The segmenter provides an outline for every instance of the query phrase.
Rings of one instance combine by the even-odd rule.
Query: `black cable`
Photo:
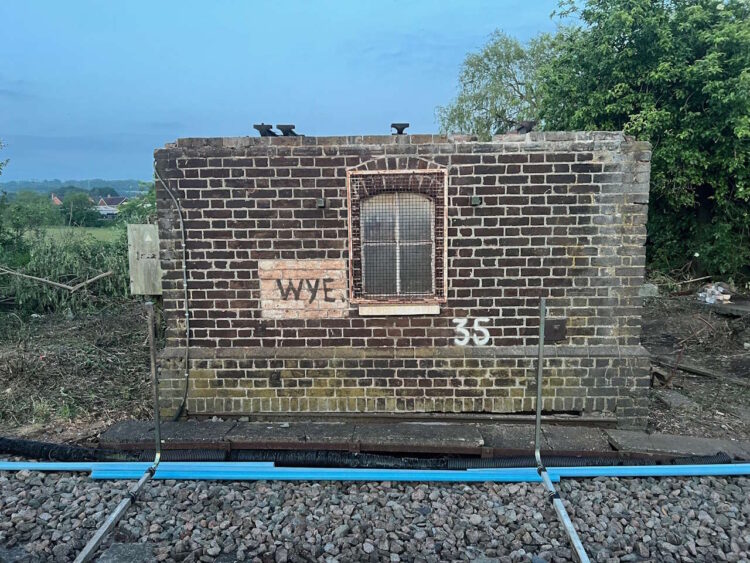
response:
[[[77,462],[88,461],[138,461],[139,452],[126,452],[114,450],[95,449],[63,444],[57,444],[21,439],[0,437],[0,453],[21,456],[27,458],[48,461]]]
[[[183,212],[180,203],[175,197],[165,181],[161,177],[154,162],[154,172],[156,177],[162,185],[172,200],[177,210],[179,219],[180,227],[182,255],[182,269],[184,300],[184,312],[186,328],[185,332],[184,385],[184,391],[181,403],[172,420],[177,421],[185,410],[188,396],[189,384],[189,378],[190,322],[189,301],[187,265],[187,256],[185,230],[183,216]]]

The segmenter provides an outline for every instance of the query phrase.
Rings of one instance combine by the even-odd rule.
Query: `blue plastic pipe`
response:
[[[18,471],[22,470],[37,471],[57,471],[90,472],[101,470],[114,471],[128,471],[141,474],[154,464],[151,462],[28,462],[24,461],[16,462],[0,461],[0,471]],[[258,467],[274,467],[274,462],[201,462],[197,463],[177,462],[161,462],[160,466],[184,468],[200,466],[204,470],[216,470],[224,468],[228,465],[240,470]]]
[[[167,465],[164,461],[155,472],[154,479],[229,480],[340,481],[391,481],[414,482],[484,482],[488,481],[505,482],[542,482],[534,468],[508,468],[501,471],[489,470],[466,471],[462,470],[425,470],[379,469],[325,468],[272,467],[257,467],[237,468],[230,462],[226,468],[205,469],[199,464],[187,463]],[[91,475],[93,479],[138,479],[138,471],[127,469],[113,469],[98,467],[93,470]]]
[[[292,481],[303,480],[326,481],[398,481],[421,482],[542,482],[535,468],[480,468],[464,470],[422,470],[276,467],[270,462],[162,462],[155,473],[154,479],[219,480],[279,480]],[[750,463],[732,464],[686,465],[568,467],[548,468],[549,477],[556,482],[563,478],[693,476],[717,476],[750,475]],[[138,479],[152,463],[146,462],[62,463],[44,462],[0,462],[0,470],[9,471],[25,470],[38,471],[74,471],[91,472],[92,479]]]
[[[739,463],[735,464],[672,465],[628,466],[582,467],[572,467],[550,468],[550,472],[559,478],[619,477],[644,477],[689,476],[733,476],[750,475],[750,463]]]
[[[91,472],[96,464],[95,462],[16,462],[0,461],[0,471],[18,471],[27,470],[31,471],[74,472]],[[147,466],[152,464],[146,464]]]

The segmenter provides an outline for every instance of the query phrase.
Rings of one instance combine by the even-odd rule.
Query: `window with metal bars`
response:
[[[351,277],[352,299],[361,302],[375,301],[416,302],[443,300],[445,293],[444,271],[445,229],[445,176],[443,171],[423,171],[387,172],[352,172],[349,177],[351,256]]]

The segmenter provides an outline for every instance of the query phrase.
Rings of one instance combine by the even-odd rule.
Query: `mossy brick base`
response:
[[[286,349],[194,349],[191,363],[187,409],[191,414],[214,415],[261,413],[526,413],[533,412],[536,393],[536,359],[533,348],[512,347],[473,349],[448,347],[435,358],[433,349],[400,348],[377,350],[342,348],[325,348],[309,352]],[[574,347],[547,346],[544,365],[543,410],[617,416],[621,426],[641,426],[646,415],[643,393],[648,381],[648,359],[642,347],[630,347],[613,350],[606,347],[594,347],[584,356]],[[165,351],[161,358],[161,398],[164,415],[173,414],[181,402],[184,388],[183,351],[175,349]]]

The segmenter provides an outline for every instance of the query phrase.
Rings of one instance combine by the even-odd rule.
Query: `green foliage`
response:
[[[20,192],[11,199],[7,194],[0,194],[0,251],[13,258],[7,261],[6,266],[13,268],[24,261],[28,251],[28,234],[51,225],[59,224],[63,221],[59,212],[46,196],[32,192]]]
[[[526,47],[498,33],[479,54],[468,55],[460,76],[460,94],[449,107],[437,109],[444,130],[479,134],[482,138],[504,129],[509,121],[536,117],[547,130],[621,130],[653,145],[647,256],[650,269],[666,270],[690,268],[693,273],[740,277],[750,275],[750,3],[746,0],[566,0],[561,1],[561,17],[570,16],[553,36],[540,36]]]
[[[103,300],[128,297],[129,291],[127,240],[124,232],[113,242],[102,241],[81,233],[71,232],[62,237],[53,238],[41,234],[30,236],[27,260],[21,269],[22,273],[69,285],[75,285],[106,271],[113,271],[112,275],[101,279],[82,289],[73,292],[19,276],[7,275],[0,277],[0,296],[12,299],[16,308],[28,313],[71,309],[75,311],[98,307]],[[6,257],[0,252],[0,264],[7,264]]]
[[[497,30],[482,50],[468,55],[463,63],[459,78],[459,95],[447,106],[437,108],[437,115],[442,131],[464,133],[468,132],[476,134],[483,140],[488,140],[494,134],[505,133],[521,120],[538,120],[539,86],[537,70],[543,60],[549,56],[551,38],[547,35],[540,35],[525,46],[515,39]]]
[[[648,253],[650,267],[666,270],[690,264],[695,272],[733,276],[747,274],[750,256],[750,3],[740,0],[716,1],[589,0],[581,7],[570,7],[581,20],[577,25],[559,30],[549,60],[538,70],[543,86],[540,108],[546,129],[593,129],[622,130],[653,145]]]
[[[23,236],[24,233],[42,227],[62,224],[62,219],[56,206],[52,204],[51,199],[47,196],[33,192],[23,191],[17,193],[15,197],[11,199],[8,208],[9,219],[18,237]]]
[[[99,225],[101,217],[95,207],[95,203],[91,199],[87,193],[74,192],[66,195],[60,208],[65,224],[72,226],[88,227]]]
[[[140,185],[145,189],[146,193],[138,197],[131,199],[120,205],[117,217],[118,221],[134,224],[153,223],[156,221],[156,198],[154,182],[144,182]]]
[[[110,419],[114,413],[127,412],[130,417],[144,418],[149,416],[150,380],[147,375],[149,349],[143,345],[147,330],[142,304],[134,300],[127,302],[109,303],[106,309],[79,314],[72,318],[64,312],[28,319],[16,313],[0,311],[0,386],[3,395],[0,401],[0,425],[5,429],[16,425],[48,421],[53,424],[74,418],[81,421]]]
[[[127,240],[124,232],[113,242],[97,240],[91,236],[70,231],[59,237],[47,236],[44,227],[61,224],[64,218],[72,218],[74,224],[98,221],[99,215],[85,193],[70,193],[66,199],[68,205],[63,214],[51,203],[49,196],[30,192],[20,192],[10,199],[6,193],[0,192],[0,266],[29,275],[73,286],[105,271],[113,271],[111,275],[73,293],[44,283],[7,273],[0,275],[0,304],[13,303],[17,309],[27,313],[60,310],[80,310],[96,307],[103,299],[110,303],[112,298],[128,297],[129,285],[127,257]],[[0,161],[0,173],[4,163]]]

